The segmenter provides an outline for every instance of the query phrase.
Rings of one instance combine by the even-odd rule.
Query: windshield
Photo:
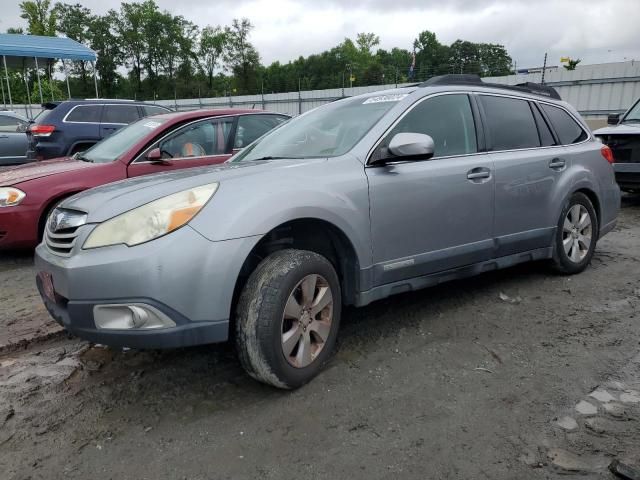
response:
[[[632,123],[640,122],[640,99],[631,109],[628,113],[624,118],[622,123],[627,122],[634,122]]]
[[[106,163],[113,162],[128,151],[133,145],[139,141],[150,132],[163,124],[167,121],[156,118],[150,119],[146,118],[138,121],[120,129],[95,145],[86,151],[79,154],[78,159],[96,163]]]
[[[351,150],[356,144],[382,117],[391,108],[407,94],[389,94],[365,98],[359,97],[340,101],[323,106],[293,119],[267,134],[252,144],[230,161],[235,162],[277,158],[310,158],[339,156]]]

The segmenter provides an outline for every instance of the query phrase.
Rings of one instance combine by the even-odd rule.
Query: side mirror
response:
[[[617,125],[619,122],[620,118],[620,114],[609,114],[607,118],[607,124],[610,125]]]
[[[380,164],[398,161],[412,160],[414,161],[427,160],[434,156],[435,146],[433,139],[429,135],[417,133],[397,133],[391,140],[385,153],[383,152],[382,157],[371,163],[376,164]]]
[[[162,152],[160,148],[154,148],[148,152],[146,156],[146,160],[150,162],[165,165],[170,165],[170,162],[163,158]]]

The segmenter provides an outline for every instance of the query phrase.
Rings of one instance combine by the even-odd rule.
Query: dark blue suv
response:
[[[170,112],[168,108],[160,106],[125,100],[71,100],[67,101],[53,102],[43,104],[43,111],[38,115],[27,131],[29,146],[27,153],[27,158],[41,160],[72,155],[85,150],[121,127],[146,116]]]

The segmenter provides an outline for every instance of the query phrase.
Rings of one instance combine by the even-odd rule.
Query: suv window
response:
[[[374,154],[374,159],[382,150],[387,148],[390,141],[398,133],[420,133],[429,135],[433,138],[435,146],[434,157],[469,154],[477,152],[477,144],[475,126],[469,98],[466,94],[448,94],[434,97],[423,101],[414,107],[391,131]]]
[[[531,109],[532,108],[538,129],[542,146],[552,146],[556,144],[550,129],[545,119],[544,119],[537,106],[532,105]]]
[[[247,115],[239,117],[234,143],[234,148],[237,149],[245,147],[284,121],[287,118],[274,115],[265,115],[259,114],[257,115]]]
[[[172,159],[200,157],[215,154],[215,149],[214,142],[217,137],[216,132],[216,126],[209,120],[182,127],[159,145],[163,158],[174,158]]]
[[[145,105],[141,108],[143,108],[144,114],[145,116],[149,116],[153,115],[160,114],[168,113],[168,110],[164,108],[156,106],[151,106]]]
[[[541,104],[544,111],[548,116],[560,140],[561,144],[566,145],[583,141],[587,138],[587,134],[579,124],[564,110],[560,108],[546,104]]]
[[[102,105],[78,105],[71,110],[67,115],[65,119],[66,122],[82,122],[99,123],[102,111]]]
[[[139,119],[140,117],[137,105],[105,105],[102,118],[102,123],[119,124],[128,124]]]
[[[20,125],[25,123],[15,117],[0,115],[0,132],[17,132]]]
[[[479,95],[484,109],[491,142],[492,150],[507,150],[537,147],[541,146],[535,121],[528,101],[504,97]]]

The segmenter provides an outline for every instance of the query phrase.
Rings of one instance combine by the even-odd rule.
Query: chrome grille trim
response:
[[[79,232],[78,229],[86,223],[87,214],[79,211],[56,208],[51,214],[47,221],[44,234],[44,241],[49,251],[54,254],[66,257],[70,257],[76,243]]]

